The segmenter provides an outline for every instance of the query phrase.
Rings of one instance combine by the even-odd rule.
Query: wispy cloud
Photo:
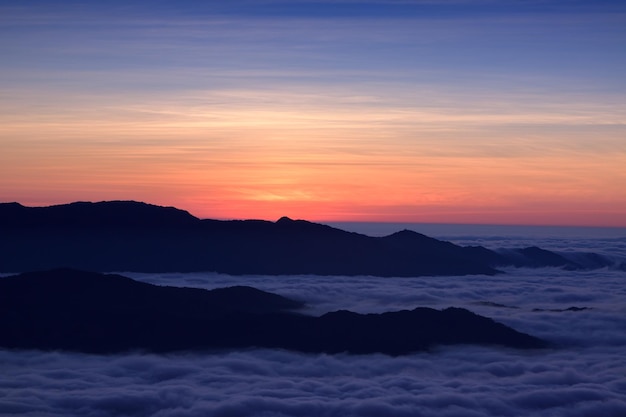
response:
[[[30,3],[3,9],[0,73],[0,145],[1,186],[16,198],[39,193],[44,176],[47,190],[65,191],[65,198],[86,199],[85,190],[92,190],[95,200],[114,194],[115,183],[130,196],[132,183],[141,184],[137,197],[154,201],[155,196],[177,196],[168,205],[183,201],[213,207],[229,195],[229,204],[251,210],[254,205],[247,197],[276,202],[276,210],[259,216],[273,217],[278,211],[305,209],[313,197],[327,203],[328,212],[362,210],[388,201],[390,212],[416,210],[423,201],[453,204],[467,203],[472,193],[478,206],[487,189],[495,204],[527,205],[532,193],[541,201],[551,195],[568,194],[567,206],[586,205],[591,189],[595,201],[616,201],[613,211],[625,207],[615,184],[623,180],[625,105],[624,101],[623,14],[598,8],[594,13],[555,13],[546,9],[563,3],[524,2],[527,13],[484,12],[493,2],[480,2],[483,13],[468,12],[469,2],[450,1],[444,5],[455,10],[453,14],[406,13],[402,16],[347,13],[339,19],[307,14],[308,7],[336,8],[337,2],[293,3],[288,14],[278,13],[287,2],[252,2],[198,6],[183,2],[170,13],[142,2],[89,5],[71,1],[53,6]],[[340,2],[345,9],[382,7],[389,2]],[[436,7],[427,1],[393,3],[397,8]],[[243,6],[270,7],[263,17]],[[574,199],[576,185],[586,198],[582,201]],[[331,209],[330,200],[348,195]],[[367,203],[360,194],[380,201]],[[517,2],[507,2],[507,7],[523,7]],[[226,203],[214,216],[224,216]]]

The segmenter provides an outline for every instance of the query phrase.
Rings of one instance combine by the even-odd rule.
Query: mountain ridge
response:
[[[22,274],[0,278],[0,346],[11,349],[63,350],[105,354],[137,350],[153,352],[194,351],[221,349],[278,348],[311,353],[379,353],[399,355],[428,349],[437,345],[467,344],[496,345],[522,349],[547,347],[547,342],[463,309],[436,310],[422,307],[379,314],[359,314],[343,310],[328,313],[318,317],[300,314],[301,302],[249,287],[233,287],[210,290],[194,288],[162,287],[137,281],[115,274],[104,274],[68,269],[57,269]]]
[[[494,275],[501,266],[533,267],[550,266],[581,270],[581,265],[556,253],[537,248],[525,248],[506,251],[495,251],[480,247],[464,247],[432,238],[414,231],[404,230],[382,237],[373,237],[312,222],[283,217],[274,222],[262,220],[226,220],[200,219],[183,210],[133,201],[81,202],[45,207],[27,207],[17,203],[0,203],[0,271],[13,272],[66,267],[103,272],[127,271],[140,272],[194,272],[211,271],[229,274],[290,275],[297,274],[320,275],[367,275],[389,277],[464,275]],[[599,255],[594,256],[594,267],[610,266],[611,261]]]

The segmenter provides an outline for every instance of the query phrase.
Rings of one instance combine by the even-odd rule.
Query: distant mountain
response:
[[[294,274],[400,276],[495,274],[499,266],[555,266],[577,269],[583,265],[556,254],[536,247],[498,252],[481,247],[462,247],[406,230],[384,237],[372,237],[302,220],[294,220],[284,217],[276,222],[255,220],[233,221],[201,220],[182,210],[130,201],[114,201],[95,203],[82,202],[48,207],[25,207],[17,203],[0,204],[0,271],[15,272],[65,267],[98,271],[177,272],[210,271],[231,274],[258,274],[277,275]],[[594,267],[609,266],[611,261],[591,253]]]
[[[347,311],[338,311],[315,317],[296,313],[303,303],[248,287],[233,287],[209,291],[201,289],[162,287],[140,282],[118,275],[109,275],[66,269],[59,269],[0,278],[0,347],[17,349],[67,350],[94,353],[109,353],[133,350],[164,352],[183,350],[205,350],[262,347],[267,348],[280,348],[304,352],[405,354],[443,344],[471,344],[499,345],[517,348],[539,348],[547,346],[545,342],[463,309],[451,308],[442,311],[426,308],[378,314],[358,314]]]

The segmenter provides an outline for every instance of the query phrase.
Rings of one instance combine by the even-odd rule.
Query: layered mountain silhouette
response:
[[[304,352],[405,354],[443,344],[473,344],[496,345],[518,348],[539,348],[547,346],[544,341],[463,309],[449,308],[441,311],[425,308],[379,314],[359,314],[347,311],[337,311],[317,317],[297,313],[303,303],[248,287],[235,287],[212,290],[155,286],[118,275],[110,275],[66,269],[55,269],[0,278],[0,347],[17,349],[66,350],[93,353],[110,353],[134,350],[157,352],[188,350],[213,350],[249,348],[280,348]]]
[[[398,276],[495,274],[498,267],[509,265],[538,267],[551,266],[579,269],[586,266],[556,253],[533,247],[503,251],[495,251],[480,247],[463,247],[406,230],[384,237],[372,237],[302,220],[294,220],[284,217],[276,222],[253,220],[220,221],[199,219],[182,210],[130,201],[113,201],[96,203],[81,202],[47,207],[26,207],[16,203],[0,203],[0,271],[15,272],[67,267],[104,272],[124,271],[147,272],[186,272],[209,271],[231,274],[260,274],[273,275],[296,274]],[[614,262],[597,254],[585,254],[593,267],[611,266]]]

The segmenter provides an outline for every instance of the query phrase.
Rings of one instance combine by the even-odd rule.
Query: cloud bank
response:
[[[555,348],[532,352],[465,346],[441,348],[433,351],[394,358],[382,355],[309,355],[276,350],[250,350],[196,354],[153,355],[140,353],[106,356],[30,351],[0,351],[0,415],[130,416],[261,416],[265,417],[306,416],[500,416],[578,417],[599,416],[616,417],[626,415],[626,289],[624,272],[605,270],[574,272],[548,268],[543,269],[508,269],[507,274],[490,277],[484,276],[387,279],[369,277],[255,276],[234,277],[216,274],[127,274],[135,278],[160,284],[213,288],[236,284],[249,285],[306,301],[310,312],[317,313],[345,308],[357,311],[379,312],[421,306],[440,308],[451,306],[464,307],[555,343]]]
[[[623,394],[626,383],[623,346],[558,351],[534,354],[466,347],[395,358],[378,355],[351,356],[304,355],[280,351],[259,350],[223,354],[159,356],[137,354],[109,357],[33,352],[0,352],[2,396],[0,400],[0,413],[5,415],[126,416],[452,416],[623,416],[626,411],[626,401]]]

